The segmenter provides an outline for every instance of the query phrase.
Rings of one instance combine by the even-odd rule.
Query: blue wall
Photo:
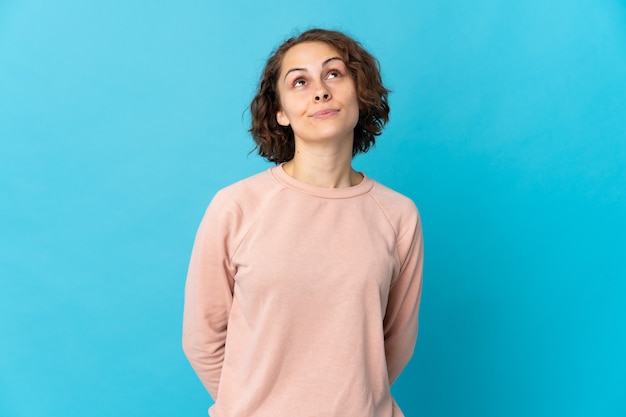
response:
[[[317,25],[347,30],[379,57],[391,95],[392,120],[374,151],[355,160],[357,169],[413,198],[421,209],[427,247],[421,330],[414,358],[393,389],[408,417],[625,416],[626,407],[626,3],[617,0],[441,1],[369,1],[271,2],[179,1],[2,1],[0,9],[0,415],[13,417],[48,416],[204,416],[210,400],[184,358],[180,346],[183,284],[192,241],[203,210],[217,189],[269,166],[250,152],[245,111],[268,53],[293,31]]]

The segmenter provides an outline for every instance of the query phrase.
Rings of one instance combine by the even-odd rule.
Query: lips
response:
[[[335,115],[339,112],[339,110],[331,109],[326,109],[315,112],[311,117],[312,117],[316,119],[325,119],[331,117]]]

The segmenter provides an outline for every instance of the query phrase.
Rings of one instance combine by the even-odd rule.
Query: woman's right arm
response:
[[[191,365],[213,399],[217,399],[224,354],[228,319],[233,299],[234,276],[236,271],[231,262],[231,252],[233,236],[241,218],[238,206],[225,202],[218,193],[209,206],[202,220],[195,239],[186,281],[183,324],[183,349]]]

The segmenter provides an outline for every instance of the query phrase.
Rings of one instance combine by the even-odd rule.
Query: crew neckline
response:
[[[370,191],[374,184],[374,181],[368,178],[363,172],[359,172],[363,177],[361,181],[357,184],[349,187],[334,188],[318,186],[303,182],[289,175],[283,168],[283,164],[269,168],[270,173],[282,184],[290,188],[309,194],[325,198],[349,198],[364,194]]]

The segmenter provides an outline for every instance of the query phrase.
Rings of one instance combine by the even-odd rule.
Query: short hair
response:
[[[337,50],[354,80],[359,108],[359,118],[354,130],[353,157],[359,153],[366,153],[375,143],[375,137],[380,135],[389,118],[388,91],[383,85],[378,60],[363,48],[360,43],[341,32],[316,28],[304,32],[287,40],[274,51],[268,60],[262,73],[257,92],[250,105],[251,119],[251,126],[249,130],[256,144],[255,148],[260,156],[277,164],[291,160],[295,151],[294,133],[291,126],[280,126],[276,119],[277,112],[281,110],[278,88],[278,81],[284,56],[291,47],[304,42],[323,42]]]

